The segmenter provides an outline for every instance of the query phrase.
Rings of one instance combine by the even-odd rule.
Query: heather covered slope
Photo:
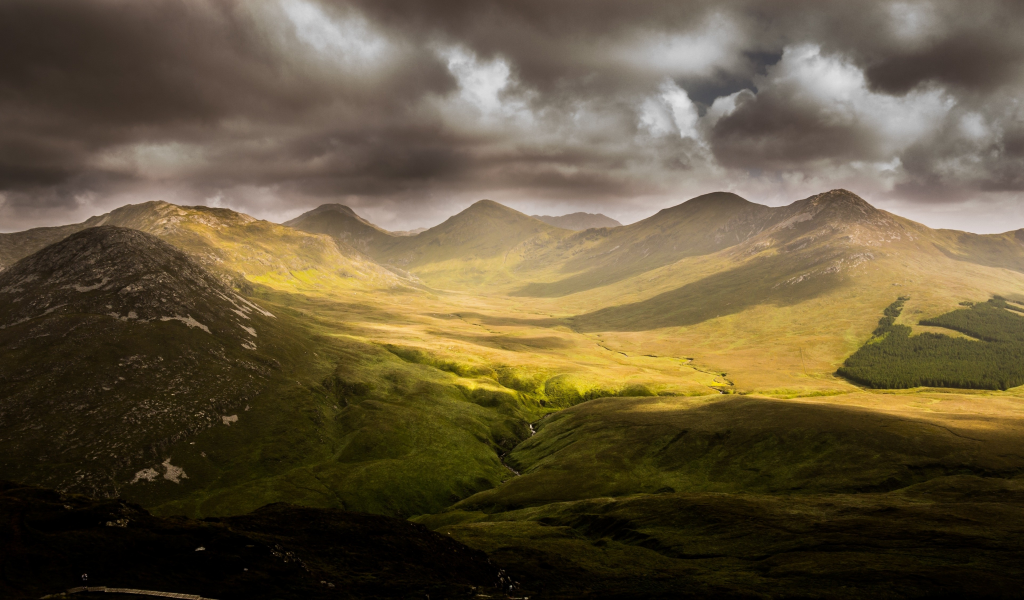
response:
[[[543,419],[537,426],[538,433],[515,449],[508,459],[522,474],[499,488],[475,495],[440,514],[415,519],[490,554],[522,581],[537,582],[553,597],[581,597],[580,587],[612,598],[674,597],[680,588],[696,596],[868,598],[889,597],[1012,597],[1022,572],[1024,517],[1024,462],[1015,450],[1024,440],[1024,414],[1020,398],[929,393],[885,397],[883,402],[871,394],[787,400],[758,397],[596,399]]]

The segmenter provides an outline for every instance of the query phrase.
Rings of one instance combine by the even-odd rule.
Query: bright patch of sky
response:
[[[740,63],[738,49],[743,38],[741,29],[734,21],[721,14],[714,14],[692,31],[680,33],[669,33],[642,31],[626,45],[615,48],[612,52],[618,61],[626,63],[630,68],[665,74],[676,77],[685,76],[711,75],[717,69],[737,67]]]
[[[385,55],[388,44],[384,37],[378,34],[363,17],[355,13],[346,14],[341,18],[334,18],[326,13],[320,5],[302,0],[286,0],[281,3],[281,8],[294,27],[299,39],[327,57],[344,62],[372,63],[380,59]]]
[[[461,97],[475,106],[484,114],[492,113],[502,108],[501,92],[509,85],[511,72],[508,63],[499,57],[483,62],[473,53],[461,47],[449,47],[438,52],[446,61],[449,70],[459,83]]]
[[[656,137],[675,133],[684,138],[700,139],[697,128],[699,117],[697,108],[685,91],[673,81],[667,78],[659,88],[659,93],[644,100],[640,108],[640,126]]]

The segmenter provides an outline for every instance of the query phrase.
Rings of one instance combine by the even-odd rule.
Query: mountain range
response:
[[[280,226],[225,209],[151,202],[123,207],[78,224],[0,235],[0,479],[139,504],[157,516],[234,517],[275,502],[412,519],[488,555],[531,591],[555,597],[658,597],[689,581],[696,596],[752,594],[857,597],[923,595],[953,586],[967,593],[1018,581],[1024,520],[1022,388],[980,390],[951,378],[956,362],[934,362],[935,345],[951,339],[971,350],[992,342],[1013,353],[1024,315],[1024,229],[991,236],[930,228],[874,207],[848,190],[834,190],[773,208],[724,192],[702,195],[627,226],[573,214],[552,222],[485,200],[414,236],[387,232],[340,204],[325,204]],[[908,342],[930,387],[875,389],[837,374],[853,354],[887,341],[893,327],[906,327]]]

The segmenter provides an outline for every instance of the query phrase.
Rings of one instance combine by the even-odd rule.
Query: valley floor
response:
[[[1018,389],[1001,392],[937,389],[878,391],[861,388],[820,369],[774,374],[758,387],[757,370],[725,373],[686,352],[686,342],[655,336],[660,353],[646,353],[627,336],[582,333],[553,305],[462,293],[349,295],[344,304],[325,297],[269,292],[263,299],[279,313],[294,311],[315,317],[325,336],[388,349],[388,357],[420,370],[405,374],[466,390],[472,404],[497,410],[513,421],[487,444],[494,458],[484,482],[469,485],[427,514],[416,514],[415,502],[387,507],[343,499],[344,508],[402,515],[486,553],[520,582],[524,594],[539,598],[762,597],[902,598],[907,597],[1016,597],[1024,563],[1024,397]],[[396,464],[363,455],[360,468],[374,470],[398,488],[423,485],[425,474],[391,473]],[[401,446],[408,422],[391,421],[386,405],[366,427],[385,428],[376,443]],[[157,507],[158,512],[208,513],[219,493],[204,492],[201,497]],[[473,389],[512,393],[513,402],[474,400]],[[361,366],[341,377],[354,390],[367,378]],[[428,399],[418,392],[392,401],[406,409]],[[420,465],[441,465],[455,458],[432,455]],[[326,492],[323,499],[306,495],[304,503],[333,505]],[[365,401],[357,390],[346,396],[351,408]],[[391,458],[420,456],[413,450],[398,450]],[[245,486],[220,492],[221,496],[243,494]],[[431,451],[450,452],[437,441]]]

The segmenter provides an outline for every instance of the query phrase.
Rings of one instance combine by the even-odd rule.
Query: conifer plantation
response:
[[[883,316],[868,342],[843,363],[837,374],[871,387],[904,389],[923,386],[1004,390],[1024,384],[1024,317],[1011,309],[1006,300],[998,297],[935,317],[920,321],[921,325],[941,327],[960,332],[976,339],[967,339],[929,332],[913,335],[911,326],[894,324],[907,298],[901,297],[886,308]]]

